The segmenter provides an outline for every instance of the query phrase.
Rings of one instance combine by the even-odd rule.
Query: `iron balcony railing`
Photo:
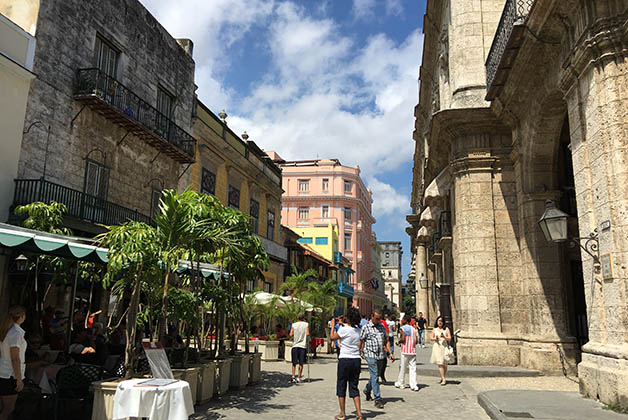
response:
[[[492,99],[494,96],[491,88],[499,70],[507,63],[502,63],[505,54],[509,48],[510,39],[516,24],[523,22],[528,15],[535,0],[506,0],[505,6],[485,65],[486,69],[487,87],[488,92],[487,97]]]
[[[153,224],[151,218],[137,211],[110,202],[101,198],[90,195],[83,192],[41,179],[16,179],[13,206],[24,205],[39,201],[49,204],[53,201],[64,204],[67,208],[66,215],[93,223],[108,225],[114,225],[129,221],[136,221]]]
[[[449,211],[442,211],[440,217],[440,233],[442,237],[451,237],[452,235],[451,218],[451,212]]]
[[[97,68],[78,69],[75,91],[75,100],[92,101],[94,105],[107,104],[109,109],[100,112],[107,118],[114,120],[153,146],[183,163],[190,163],[194,161],[194,157],[196,140],[168,117],[149,104],[117,80]],[[107,112],[112,109],[116,113]]]
[[[432,236],[432,240],[433,252],[436,253],[440,253],[441,251],[439,242],[442,237],[441,232],[434,232]]]

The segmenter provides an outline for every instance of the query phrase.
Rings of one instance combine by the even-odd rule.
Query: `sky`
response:
[[[426,0],[140,0],[173,37],[193,39],[198,98],[216,113],[223,109],[228,113],[227,124],[237,133],[245,132],[264,150],[273,150],[286,160],[325,158],[338,158],[344,165],[360,167],[363,180],[373,193],[373,214],[377,221],[373,227],[379,241],[401,241],[404,251],[402,272],[405,280],[410,270],[411,254],[404,215],[409,214],[414,146],[412,135],[414,124],[413,110],[418,100],[418,75],[423,45],[422,24]]]

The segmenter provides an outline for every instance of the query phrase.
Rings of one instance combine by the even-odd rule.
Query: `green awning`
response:
[[[107,256],[108,249],[95,246],[92,240],[86,238],[82,238],[46,233],[4,223],[0,223],[0,246],[18,249],[22,251],[56,256],[71,259],[106,264],[109,260]],[[200,273],[203,277],[218,280],[220,276],[220,266],[200,262]],[[179,268],[175,271],[179,274],[187,274],[196,269],[196,263],[181,260]],[[229,273],[223,272],[223,277],[227,278]]]
[[[10,248],[16,248],[28,252],[50,255],[77,260],[99,263],[108,263],[107,254],[109,250],[95,246],[91,240],[84,238],[72,237],[41,232],[12,225],[0,223],[0,245]]]

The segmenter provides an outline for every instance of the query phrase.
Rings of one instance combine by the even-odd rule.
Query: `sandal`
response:
[[[335,418],[335,420],[346,420],[346,416],[336,415]]]

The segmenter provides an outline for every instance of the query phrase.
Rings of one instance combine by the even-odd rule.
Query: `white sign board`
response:
[[[158,342],[142,342],[143,347],[150,366],[153,378],[166,379],[174,379],[170,364],[162,344]]]

